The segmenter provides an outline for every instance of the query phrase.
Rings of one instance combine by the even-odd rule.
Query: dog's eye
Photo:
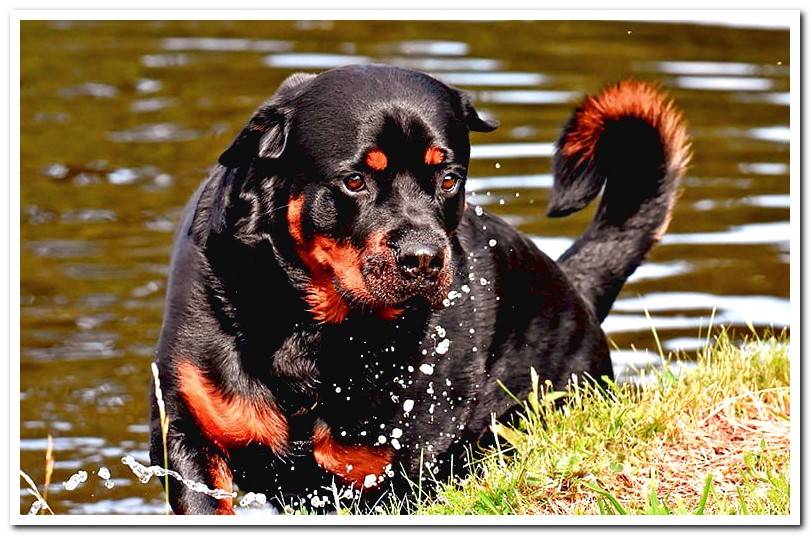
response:
[[[460,179],[457,175],[450,173],[446,173],[442,178],[440,185],[441,189],[445,192],[452,192],[455,188]]]
[[[359,192],[365,189],[366,184],[361,174],[357,173],[353,173],[344,178],[343,183],[346,189],[351,192]]]

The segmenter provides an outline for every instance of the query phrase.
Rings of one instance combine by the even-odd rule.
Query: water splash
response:
[[[265,494],[261,493],[247,492],[240,501],[239,504],[240,507],[247,507],[251,505],[256,504],[262,506],[267,505],[267,499]]]
[[[405,414],[407,414],[413,410],[415,404],[414,400],[408,399],[404,402],[403,407]]]
[[[63,483],[64,488],[69,491],[75,490],[80,484],[85,482],[88,478],[88,474],[85,470],[81,470],[76,473],[70,476],[68,480]]]
[[[37,515],[42,507],[44,506],[44,502],[37,499],[32,504],[29,510],[27,515]]]
[[[147,483],[154,476],[158,477],[171,476],[193,491],[205,494],[216,499],[236,498],[238,493],[217,488],[212,489],[202,483],[185,478],[175,471],[165,469],[159,466],[146,466],[138,462],[132,456],[128,455],[121,458],[122,463],[130,468],[141,483]]]
[[[102,465],[97,472],[97,476],[103,481],[104,485],[107,489],[112,489],[115,485],[111,478],[111,474],[108,468]]]

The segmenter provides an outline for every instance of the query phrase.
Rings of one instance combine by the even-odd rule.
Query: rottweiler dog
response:
[[[683,118],[670,100],[649,84],[625,80],[584,101],[563,129],[553,161],[555,179],[547,214],[557,218],[581,209],[603,191],[595,217],[583,235],[555,262],[502,219],[465,202],[465,185],[470,159],[469,133],[494,131],[498,123],[479,115],[466,94],[422,72],[383,65],[344,66],[318,74],[293,74],[253,115],[190,200],[175,236],[163,326],[156,354],[168,422],[168,466],[188,481],[170,480],[170,504],[178,514],[234,513],[234,499],[206,491],[239,489],[263,493],[278,504],[317,504],[332,486],[366,500],[465,471],[466,448],[482,440],[493,418],[508,418],[517,406],[504,387],[519,398],[528,394],[532,366],[557,389],[565,389],[573,377],[601,380],[613,377],[609,351],[601,324],[622,286],[667,227],[679,181],[690,154]],[[153,389],[151,455],[153,464],[164,466],[161,426]]]

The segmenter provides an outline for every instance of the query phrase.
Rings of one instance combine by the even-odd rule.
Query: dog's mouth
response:
[[[435,309],[440,307],[450,288],[452,279],[450,269],[450,263],[446,255],[443,265],[429,277],[418,277],[410,276],[395,262],[393,253],[385,255],[371,255],[364,260],[362,270],[366,288],[373,307],[407,308],[411,305],[427,304]]]

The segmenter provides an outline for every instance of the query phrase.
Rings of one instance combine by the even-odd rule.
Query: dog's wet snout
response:
[[[403,247],[398,251],[397,258],[398,265],[402,271],[407,277],[427,279],[433,280],[437,278],[444,264],[444,249],[434,244],[422,244],[418,243]]]

